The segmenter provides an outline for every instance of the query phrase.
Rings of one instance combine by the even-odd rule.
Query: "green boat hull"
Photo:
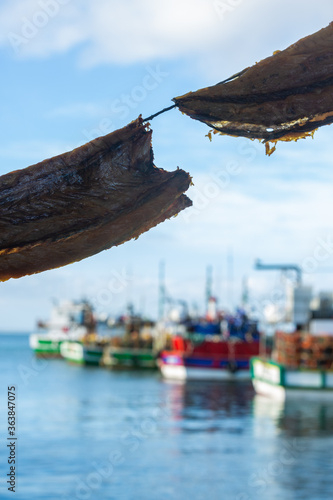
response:
[[[36,338],[33,340],[32,349],[36,356],[43,357],[56,357],[60,358],[61,356],[60,350],[60,346],[62,342],[61,340],[49,339]]]
[[[103,364],[112,368],[142,369],[157,369],[157,363],[155,354],[151,350],[130,349],[112,348],[107,350],[105,355],[103,359]]]
[[[254,357],[250,362],[252,382],[257,393],[267,396],[283,399],[289,396],[325,397],[333,401],[333,370],[303,369],[293,369],[269,359]]]
[[[103,353],[103,349],[98,346],[87,346],[80,342],[76,341],[64,341],[60,348],[61,356],[69,362],[84,365],[94,365],[96,366],[100,364]]]

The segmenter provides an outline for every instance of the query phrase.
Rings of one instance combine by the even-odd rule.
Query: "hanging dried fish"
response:
[[[193,118],[202,121],[220,133],[236,136],[261,139],[265,141],[294,140],[308,135],[319,127],[333,122],[333,22],[330,25],[314,34],[306,37],[282,51],[278,51],[272,56],[242,71],[230,79],[213,86],[186,94],[173,100],[181,111]]]
[[[154,166],[150,131],[144,126],[141,117],[129,125],[108,135],[94,140],[72,151],[55,157],[22,170],[12,172],[0,177],[0,281],[35,273],[65,265],[85,258],[106,249],[132,239],[192,204],[190,200],[182,193],[187,190],[191,181],[189,174],[179,169],[173,172],[167,172]]]

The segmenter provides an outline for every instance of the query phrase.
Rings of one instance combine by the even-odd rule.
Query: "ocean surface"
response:
[[[254,395],[250,382],[231,383],[205,382],[172,383],[163,381],[158,373],[114,372],[99,368],[73,366],[61,360],[36,360],[28,347],[28,335],[3,335],[0,340],[0,498],[20,500],[90,500],[165,500],[169,499],[212,500],[331,500],[333,496],[333,402],[297,402],[277,403]],[[8,492],[7,475],[8,471],[7,387],[17,385],[16,493]]]

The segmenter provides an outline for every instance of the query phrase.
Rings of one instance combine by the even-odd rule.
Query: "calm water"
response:
[[[325,403],[297,404],[293,402],[283,405],[255,396],[250,383],[227,384],[214,382],[178,384],[164,382],[158,374],[116,373],[101,369],[72,366],[60,360],[36,361],[29,349],[27,335],[0,335],[0,465],[1,469],[0,498],[43,500],[49,499],[150,500],[168,499],[297,500],[328,500],[333,498],[333,405]],[[18,436],[18,464],[17,493],[7,492],[6,403],[7,385],[17,384]]]

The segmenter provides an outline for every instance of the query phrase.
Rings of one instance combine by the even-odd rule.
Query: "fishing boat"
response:
[[[154,323],[150,321],[144,320],[140,317],[131,314],[125,321],[125,330],[124,335],[112,337],[104,351],[102,361],[103,366],[114,369],[157,369],[157,356],[154,336],[153,331]]]
[[[251,357],[259,353],[259,340],[246,341],[230,339],[226,340],[205,338],[198,341],[192,338],[186,339],[176,337],[173,340],[173,349],[161,353],[158,361],[161,372],[165,378],[183,380],[189,379],[208,380],[223,380],[250,379],[249,365],[249,361]]]
[[[60,348],[60,353],[63,358],[67,361],[74,363],[88,365],[99,365],[103,356],[104,346],[103,342],[99,342],[91,339],[90,341],[78,340],[66,340],[61,343]]]
[[[313,300],[311,287],[302,286],[300,280],[292,292],[291,299],[288,308],[291,312],[291,322],[288,328],[281,329],[277,328],[274,333],[274,343],[270,359],[264,356],[254,357],[251,361],[251,375],[254,388],[258,394],[282,400],[290,397],[323,398],[333,401],[333,293],[322,293]]]
[[[60,347],[63,342],[67,340],[75,340],[81,338],[90,331],[94,324],[94,319],[91,306],[85,301],[76,302],[70,301],[65,301],[52,308],[49,321],[45,322],[40,321],[38,324],[39,331],[30,335],[29,340],[29,344],[36,356],[49,357],[61,357]]]
[[[259,357],[255,357],[251,359],[251,372],[253,385],[256,392],[261,395],[283,400],[290,397],[323,398],[333,401],[333,368],[329,370],[322,369],[298,368],[289,367],[288,365],[279,363],[273,360]]]
[[[238,310],[235,316],[229,315],[216,318],[216,315],[206,317],[202,320],[191,322],[187,326],[186,335],[176,335],[171,338],[171,349],[163,350],[160,354],[158,362],[163,378],[183,380],[189,379],[210,380],[225,380],[250,379],[249,362],[251,357],[258,355],[260,351],[260,337],[256,322],[249,320],[244,311]]]
[[[61,357],[60,352],[60,345],[63,339],[67,338],[65,334],[61,335],[61,334],[54,334],[54,338],[52,334],[47,335],[32,334],[29,339],[29,344],[31,348],[34,352],[36,356],[45,357]]]
[[[109,346],[105,350],[103,357],[103,365],[110,368],[119,368],[142,369],[157,369],[157,358],[154,352],[150,349],[139,348],[131,347],[125,348]]]

